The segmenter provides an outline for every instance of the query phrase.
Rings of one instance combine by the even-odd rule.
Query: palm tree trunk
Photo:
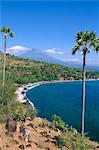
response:
[[[86,69],[85,71],[86,62],[85,64],[86,55],[84,52],[83,59],[83,79],[82,92],[82,118],[81,131],[82,136],[84,133],[85,119],[85,88],[86,74]]]
[[[5,81],[5,73],[6,61],[6,38],[8,37],[4,36],[4,51],[3,64],[3,80],[2,85],[4,89]]]

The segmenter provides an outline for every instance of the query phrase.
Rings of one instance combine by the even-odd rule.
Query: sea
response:
[[[82,81],[76,81],[72,82],[68,82],[52,83],[41,85],[29,90],[28,89],[27,96],[34,104],[38,111],[38,115],[41,117],[46,118],[51,121],[52,115],[56,114],[60,116],[66,123],[75,128],[79,131],[77,132],[81,132],[81,118],[82,98]],[[86,100],[85,119],[85,133],[89,136],[91,140],[94,140],[99,141],[99,80],[96,80],[92,81],[86,81]]]

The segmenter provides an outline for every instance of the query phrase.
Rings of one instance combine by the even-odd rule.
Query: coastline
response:
[[[31,83],[24,85],[23,84],[20,88],[19,86],[18,88],[15,93],[16,93],[17,97],[16,95],[17,102],[18,100],[19,102],[24,104],[29,103],[32,107],[33,109],[33,111],[35,107],[33,101],[32,103],[30,99],[28,99],[28,97],[26,95],[27,91],[38,86],[46,84],[54,83],[69,82],[78,82],[83,80],[55,80],[53,81],[43,81],[39,82]],[[87,80],[85,81],[95,81],[99,80],[99,79],[89,79]]]

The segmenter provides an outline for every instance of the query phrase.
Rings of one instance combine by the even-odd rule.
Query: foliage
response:
[[[21,121],[19,120],[24,121],[28,118],[32,119],[37,116],[37,112],[36,107],[33,111],[33,109],[30,110],[31,105],[30,104],[26,104],[26,105],[20,103],[16,101],[17,102],[14,102],[13,106],[14,114],[14,118],[15,116],[16,120]]]
[[[73,150],[93,150],[93,148],[85,142],[89,139],[88,138],[85,133],[83,136],[77,132],[78,131],[74,128],[71,127],[73,126],[70,126],[64,123],[64,122],[59,116],[55,115],[52,116],[53,124],[54,122],[57,126],[60,121],[60,125],[61,123],[63,128],[64,126],[64,132],[61,133],[59,137],[58,135],[55,139],[56,141],[56,143],[60,149],[64,148],[62,147],[66,145],[67,148]]]
[[[90,32],[86,31],[87,32],[78,32],[76,36],[76,44],[72,50],[72,54],[75,54],[76,52],[81,50],[82,48],[82,54],[85,55],[91,51],[89,50],[91,46],[95,52],[98,52],[99,50],[99,38],[97,38],[95,33],[94,32]]]
[[[0,121],[1,123],[6,121],[6,120],[8,116],[13,118],[17,118],[19,120],[24,120],[29,117],[32,119],[33,118],[37,115],[37,110],[35,109],[33,110],[31,105],[30,104],[26,105],[22,104],[17,101],[16,100],[16,96],[15,94],[16,88],[14,83],[8,80],[6,80],[5,85],[4,89],[3,87],[2,89],[2,82],[0,79],[0,86],[1,84],[0,89]]]
[[[85,136],[81,136],[81,134],[79,134],[79,133],[75,135],[70,131],[65,133],[64,133],[63,137],[66,145],[68,145],[68,149],[77,150],[93,150],[93,148],[85,142],[89,139]]]
[[[35,107],[34,110],[30,112],[28,116],[32,119],[36,117],[38,115],[38,111]]]
[[[35,82],[45,80],[56,80],[61,78],[59,77],[63,77],[70,80],[72,76],[75,79],[79,76],[78,80],[82,78],[82,72],[78,70],[66,67],[59,65],[50,64],[37,61],[26,60],[11,56],[8,55],[7,58],[6,76],[5,83],[6,83],[4,89],[2,89],[2,86],[1,86],[0,87],[0,122],[4,122],[6,119],[8,115],[14,118],[24,120],[29,117],[32,118],[33,118],[37,115],[37,111],[36,108],[33,112],[30,105],[23,105],[16,101],[16,96],[15,94],[16,86],[21,86],[19,85],[31,82]],[[80,150],[91,150],[91,147],[87,145],[86,144],[86,138],[84,135],[83,137],[78,133],[76,129],[73,128],[68,126],[59,116],[55,115],[53,115],[52,120],[55,124],[62,132],[62,136],[61,136],[57,138],[57,143],[60,149],[61,148],[65,145],[67,145],[69,149]],[[87,72],[87,78],[96,77],[94,78],[99,78],[99,73],[93,72]],[[2,90],[5,94],[2,97]],[[0,62],[2,57],[2,55],[1,53],[0,58]],[[3,85],[2,84],[2,82],[0,79],[0,85]],[[2,70],[0,70],[0,73],[2,73]],[[0,63],[0,68],[2,67]],[[0,78],[1,79],[2,79],[1,75]]]
[[[7,56],[6,74],[6,78],[10,80],[12,82],[18,84],[16,85],[20,85],[24,84],[37,82],[42,81],[46,81],[59,80],[61,77],[65,79],[66,80],[74,80],[74,79],[78,80],[82,79],[82,71],[76,69],[65,67],[61,65],[54,64],[50,64],[43,62],[36,61],[20,58],[8,55]],[[99,78],[99,73],[95,72],[88,72],[86,73],[87,79],[92,78]],[[2,55],[1,53],[0,57],[0,61],[1,61]]]
[[[60,118],[61,117],[55,114],[52,116],[52,121],[56,126],[58,128],[63,131],[65,128],[65,122]]]
[[[12,116],[13,115],[13,111],[12,106],[14,102],[15,98],[15,91],[16,89],[13,83],[12,83],[7,80],[6,81],[5,87],[3,89],[2,85],[2,81],[0,79],[0,86],[1,84],[0,89],[0,122],[4,122],[6,120],[7,116]]]
[[[62,150],[62,149],[65,144],[64,138],[60,137],[59,137],[54,138],[56,139],[56,143],[61,150]]]

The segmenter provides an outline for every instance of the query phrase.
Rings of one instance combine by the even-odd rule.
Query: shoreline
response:
[[[18,88],[15,93],[16,93],[17,97],[16,95],[17,102],[18,100],[19,102],[24,104],[29,103],[32,107],[34,111],[34,109],[35,107],[33,101],[32,103],[30,99],[28,99],[28,96],[27,98],[26,94],[28,91],[29,90],[38,86],[46,84],[56,83],[71,82],[78,82],[83,80],[55,80],[53,81],[43,81],[32,83],[28,83],[30,84],[23,85],[20,87],[18,87]],[[99,79],[87,79],[89,80],[85,80],[88,81],[98,81]]]

